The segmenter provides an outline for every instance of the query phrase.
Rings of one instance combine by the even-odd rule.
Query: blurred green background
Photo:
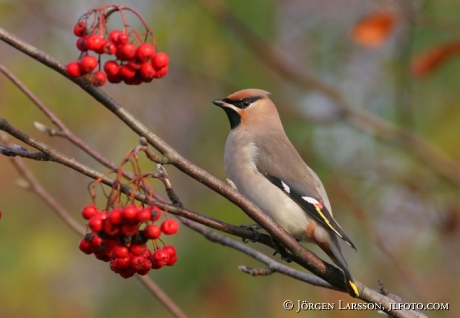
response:
[[[413,131],[458,162],[460,158],[460,94],[459,85],[460,59],[454,57],[422,78],[412,78],[408,71],[409,64],[420,52],[444,42],[455,40],[460,36],[460,2],[454,0],[418,1],[301,0],[157,1],[134,0],[117,2],[139,11],[154,31],[160,49],[170,55],[170,73],[162,80],[138,86],[107,85],[102,88],[184,156],[224,180],[223,149],[229,127],[225,113],[210,101],[248,87],[267,89],[278,107],[288,135],[303,157],[322,179],[329,194],[336,218],[357,246],[357,253],[344,245],[343,250],[354,278],[376,289],[380,278],[387,289],[410,302],[441,302],[450,304],[450,311],[424,312],[431,317],[458,317],[460,302],[460,189],[445,180],[398,142],[380,141],[378,135],[355,126],[353,118],[339,116],[333,101],[314,86],[306,87],[295,83],[276,70],[276,64],[267,62],[247,42],[249,33],[242,33],[238,26],[245,25],[259,38],[276,45],[285,52],[274,58],[331,86],[341,101]],[[79,239],[39,198],[15,185],[19,176],[5,157],[0,157],[0,210],[4,213],[0,223],[0,317],[167,317],[171,316],[137,279],[124,280],[110,271],[108,265],[80,252],[77,247]],[[329,311],[287,312],[281,307],[284,300],[339,303],[356,302],[346,294],[313,287],[280,275],[253,278],[238,271],[238,265],[262,266],[246,255],[210,242],[184,227],[179,234],[167,240],[178,249],[179,260],[173,267],[150,272],[150,276],[190,317],[375,317],[378,313],[370,311]],[[79,136],[115,163],[138,143],[138,138],[108,111],[71,82],[1,42],[0,62],[6,66]],[[107,1],[3,0],[0,4],[0,26],[65,63],[78,57],[72,27],[79,17],[89,9],[111,3]],[[99,171],[107,170],[66,141],[39,133],[33,126],[34,120],[51,126],[48,119],[4,77],[0,75],[0,116],[22,130]],[[54,163],[26,161],[28,165],[47,189],[78,219],[81,207],[91,202],[86,189],[89,179]],[[179,196],[187,207],[234,224],[250,224],[250,218],[223,198],[171,167],[167,168]],[[362,17],[379,10],[396,11],[397,21],[381,47],[371,49],[358,45],[351,37],[353,28]],[[220,4],[225,4],[239,24],[215,15]],[[154,165],[143,160],[143,171],[155,170]],[[248,243],[270,255],[272,251]],[[329,261],[316,247],[310,246],[320,256]]]

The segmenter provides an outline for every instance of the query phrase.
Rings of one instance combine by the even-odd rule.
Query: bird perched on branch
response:
[[[313,170],[306,165],[286,135],[275,105],[268,97],[269,92],[258,89],[245,89],[232,94],[226,98],[213,100],[214,104],[221,107],[226,113],[230,122],[231,130],[225,145],[225,164],[227,176],[241,193],[257,205],[288,233],[298,240],[316,243],[344,272],[350,294],[358,297],[359,293],[342,254],[338,238],[340,238],[356,250],[355,246],[337,222],[333,217],[330,203],[323,185]]]

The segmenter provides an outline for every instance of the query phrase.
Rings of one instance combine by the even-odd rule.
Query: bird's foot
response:
[[[251,242],[257,242],[259,239],[260,235],[261,234],[257,231],[262,228],[259,224],[253,224],[249,225],[239,225],[239,227],[247,229],[252,231],[253,232],[253,236],[252,237]],[[247,244],[248,240],[247,238],[243,238],[243,242]]]
[[[282,260],[288,263],[292,262],[292,258],[288,251],[276,240],[272,238],[273,246],[275,250],[274,254],[273,252],[273,256],[274,256],[279,253],[280,255]]]

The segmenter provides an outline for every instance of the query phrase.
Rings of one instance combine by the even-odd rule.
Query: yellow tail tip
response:
[[[353,282],[349,280],[349,282],[348,280],[349,284],[353,291],[355,295],[356,298],[357,296],[358,298],[359,294],[357,287]]]

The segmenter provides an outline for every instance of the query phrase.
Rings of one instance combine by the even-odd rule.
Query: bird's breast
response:
[[[231,180],[235,185],[240,193],[257,205],[277,223],[293,236],[299,239],[305,240],[306,228],[308,223],[312,221],[304,210],[286,194],[272,183],[257,170],[256,160],[259,154],[258,149],[254,142],[238,143],[239,147],[235,147],[235,141],[230,135],[226,145],[225,160],[227,178]]]

